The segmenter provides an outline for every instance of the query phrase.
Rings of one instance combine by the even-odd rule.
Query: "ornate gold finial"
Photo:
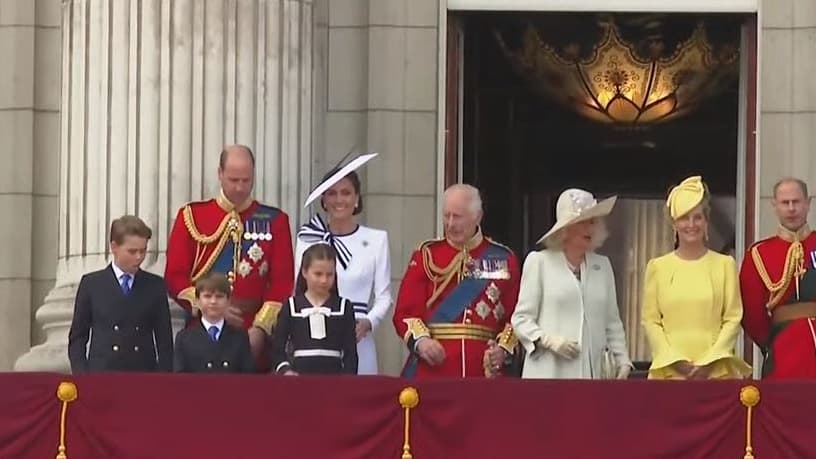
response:
[[[744,459],[754,459],[752,444],[752,416],[753,408],[758,405],[760,398],[760,391],[756,386],[752,385],[741,387],[739,399],[742,404],[747,408],[746,429],[746,443]]]
[[[419,400],[419,395],[417,390],[413,387],[406,387],[399,393],[399,402],[401,406],[405,411],[404,441],[401,459],[413,459],[410,447],[410,410],[418,406]]]
[[[75,401],[78,397],[78,392],[75,383],[64,381],[59,384],[57,391],[57,397],[62,403],[60,422],[60,440],[58,448],[58,453],[55,459],[67,459],[65,441],[66,419],[68,403]]]

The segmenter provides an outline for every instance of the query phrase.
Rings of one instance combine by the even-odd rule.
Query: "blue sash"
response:
[[[443,300],[429,318],[429,323],[451,323],[459,317],[485,290],[489,282],[495,279],[467,277],[460,281],[452,291]],[[491,243],[476,262],[489,265],[497,260],[507,260],[508,251],[502,247]],[[402,377],[413,378],[416,374],[418,363],[418,356],[412,349],[402,373]]]

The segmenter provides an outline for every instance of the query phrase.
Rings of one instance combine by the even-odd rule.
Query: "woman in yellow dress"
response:
[[[733,353],[739,333],[742,314],[742,306],[737,278],[737,268],[733,257],[709,250],[706,244],[710,210],[708,189],[699,176],[688,178],[672,189],[668,197],[667,206],[676,234],[677,246],[674,251],[649,261],[646,270],[642,300],[642,324],[652,351],[652,364],[649,371],[649,379],[685,379],[689,380],[741,378],[750,374],[751,367]]]

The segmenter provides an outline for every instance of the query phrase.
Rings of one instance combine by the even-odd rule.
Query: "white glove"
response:
[[[616,378],[619,379],[628,379],[629,373],[630,375],[631,368],[629,365],[625,364],[619,367]]]
[[[573,341],[569,341],[562,337],[558,336],[543,336],[540,340],[541,346],[545,349],[549,350],[561,357],[565,359],[571,360],[577,357],[580,353],[581,349],[577,342]]]

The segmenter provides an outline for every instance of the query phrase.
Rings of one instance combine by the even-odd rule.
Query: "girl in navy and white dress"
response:
[[[357,374],[378,374],[378,363],[374,332],[385,317],[392,302],[390,286],[391,273],[388,236],[387,232],[358,224],[355,217],[364,209],[360,189],[360,180],[355,170],[377,154],[361,155],[342,167],[336,167],[326,175],[306,202],[306,206],[319,198],[321,206],[328,216],[327,224],[319,215],[315,215],[307,224],[303,225],[298,233],[295,251],[296,274],[299,270],[299,260],[305,250],[316,243],[329,243],[337,252],[337,283],[340,296],[347,298],[352,302],[355,311],[357,348],[359,361]]]
[[[302,269],[298,274],[295,296],[288,299],[279,312],[277,324],[272,339],[271,366],[276,373],[287,375],[310,374],[356,374],[358,362],[355,330],[356,326],[351,302],[337,294],[335,276],[336,254],[329,244],[316,244],[305,251],[302,257]]]

